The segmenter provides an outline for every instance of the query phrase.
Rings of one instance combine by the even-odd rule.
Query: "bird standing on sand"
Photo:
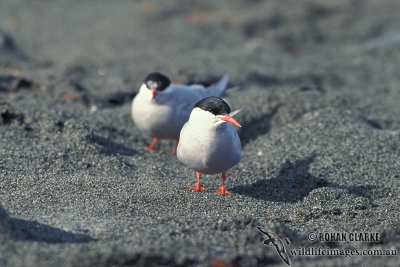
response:
[[[188,187],[188,189],[199,191],[203,191],[208,190],[200,185],[200,174],[217,174],[222,173],[222,185],[216,193],[225,194],[232,194],[225,189],[226,172],[238,163],[241,159],[241,145],[239,137],[234,126],[242,127],[231,115],[238,112],[230,113],[230,108],[228,104],[220,98],[216,97],[207,97],[196,104],[191,113],[188,121],[183,127],[180,134],[180,140],[177,149],[177,158],[188,167],[196,172],[197,184],[195,187]]]
[[[229,81],[229,75],[224,75],[218,82],[207,87],[198,84],[190,85],[186,85],[172,84],[169,78],[160,73],[152,73],[147,76],[138,93],[133,100],[132,105],[132,118],[139,129],[146,135],[153,137],[153,142],[148,149],[155,150],[155,145],[159,139],[172,139],[176,140],[176,145],[178,144],[180,130],[189,117],[194,105],[200,100],[209,96],[221,96],[226,89]],[[176,154],[176,147],[172,153]]]

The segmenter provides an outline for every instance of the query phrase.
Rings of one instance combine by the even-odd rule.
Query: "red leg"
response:
[[[227,194],[232,195],[232,193],[228,192],[225,187],[225,181],[226,177],[225,173],[222,173],[222,185],[223,186],[219,187],[219,190],[214,192],[216,193],[223,194]]]
[[[155,146],[158,140],[158,138],[153,138],[153,141],[151,145],[147,147],[149,148],[149,149],[154,151],[155,149],[156,151],[156,146]]]
[[[174,156],[177,152],[177,148],[179,141],[180,140],[176,140],[176,142],[174,150],[173,149],[172,153]]]
[[[197,185],[194,187],[187,187],[187,189],[189,189],[197,191],[208,191],[208,190],[201,186],[200,181],[200,177],[201,173],[197,172],[196,173],[197,181]]]

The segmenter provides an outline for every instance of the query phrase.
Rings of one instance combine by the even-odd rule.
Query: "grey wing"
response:
[[[191,89],[196,90],[201,89],[205,89],[205,87],[203,85],[199,84],[193,84],[189,86],[187,86]]]
[[[229,82],[230,76],[227,74],[225,74],[219,81],[205,88],[210,96],[215,96],[220,97],[224,93],[227,88]]]
[[[200,92],[192,92],[196,90],[194,90],[191,92],[188,90],[184,90],[186,91],[182,91],[178,98],[175,100],[177,100],[175,104],[176,105],[175,109],[177,113],[175,118],[179,119],[183,126],[183,123],[187,122],[194,107],[197,102],[202,99],[202,93]]]

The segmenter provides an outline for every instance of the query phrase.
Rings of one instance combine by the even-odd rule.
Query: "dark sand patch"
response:
[[[285,265],[273,247],[262,245],[265,238],[256,227],[263,225],[279,236],[291,240],[288,249],[317,247],[347,250],[384,249],[400,249],[399,220],[400,127],[399,52],[398,30],[400,26],[398,1],[288,1],[228,1],[203,1],[194,3],[142,1],[43,1],[3,0],[0,7],[0,266],[44,266],[65,265],[80,266],[175,265],[212,266],[213,261],[245,266]],[[145,75],[154,71],[164,72],[176,81],[211,83],[225,73],[231,74],[231,86],[239,85],[241,89],[227,93],[232,109],[246,107],[236,118],[244,127],[239,131],[243,145],[243,160],[228,173],[226,187],[236,195],[230,197],[207,193],[195,193],[185,189],[195,183],[195,176],[170,154],[174,142],[161,141],[157,153],[146,150],[151,139],[143,136],[133,124],[130,115],[130,103]],[[291,256],[292,265],[323,266],[353,265],[374,266],[397,266],[398,256],[307,257]],[[380,232],[381,242],[308,242],[308,232]],[[221,182],[218,176],[203,176],[203,186],[217,190]]]

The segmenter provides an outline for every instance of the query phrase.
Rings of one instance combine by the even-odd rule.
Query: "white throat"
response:
[[[206,111],[203,110],[197,107],[196,106],[191,113],[189,120],[190,123],[196,124],[196,126],[202,127],[206,128],[220,125],[221,124],[225,122],[221,120],[216,116],[210,112]]]

